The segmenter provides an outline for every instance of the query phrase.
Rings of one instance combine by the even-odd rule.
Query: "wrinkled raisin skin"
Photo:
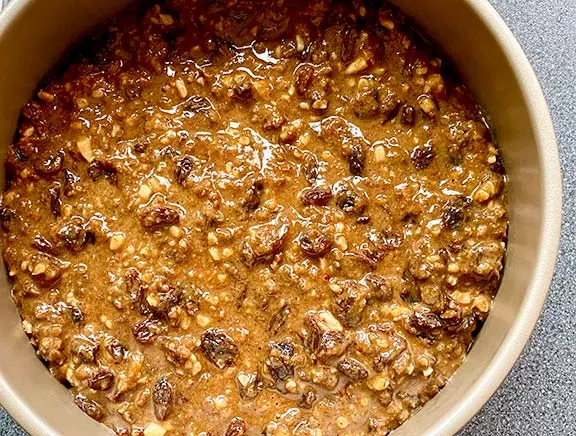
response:
[[[355,382],[361,381],[367,379],[369,375],[367,368],[361,363],[355,359],[351,358],[344,358],[338,363],[337,368],[340,372],[348,377]]]
[[[245,421],[238,417],[234,417],[236,418],[233,418],[228,427],[226,431],[225,436],[241,436],[245,435],[247,431],[247,427]]]
[[[307,255],[314,258],[321,257],[328,253],[332,247],[332,240],[327,236],[318,230],[314,229],[309,229],[301,232],[297,240],[301,250]]]
[[[88,384],[90,388],[99,391],[104,391],[109,389],[112,387],[114,380],[114,375],[112,371],[106,368],[98,368],[92,373],[88,379]]]
[[[166,420],[170,413],[172,407],[173,397],[173,388],[169,381],[168,381],[166,377],[162,377],[155,383],[152,396],[154,408],[155,416],[160,420]]]
[[[175,172],[175,176],[177,181],[180,185],[184,185],[191,173],[193,168],[193,163],[190,157],[185,157],[178,161],[176,165],[177,167]]]
[[[328,205],[333,196],[331,191],[329,187],[317,186],[312,188],[305,188],[302,192],[300,197],[303,204],[308,206],[312,205],[317,206],[324,206]]]
[[[87,415],[91,418],[97,421],[101,421],[104,417],[104,411],[100,405],[94,401],[89,399],[83,395],[78,394],[75,399],[75,404]]]
[[[203,333],[201,337],[201,349],[205,356],[210,361],[220,369],[223,369],[233,365],[238,354],[238,348],[231,337],[227,335],[224,331],[214,328],[210,328]]]
[[[143,227],[150,229],[156,229],[176,224],[180,221],[180,213],[176,208],[164,206],[165,207],[160,206],[158,207],[148,207],[143,210],[140,216],[140,221]]]
[[[418,169],[424,169],[428,168],[431,164],[435,156],[433,148],[429,145],[415,147],[411,155],[411,160],[414,167]]]
[[[348,156],[349,169],[351,174],[356,176],[360,176],[364,173],[365,156],[364,151],[362,147],[358,145],[351,146],[350,152]]]

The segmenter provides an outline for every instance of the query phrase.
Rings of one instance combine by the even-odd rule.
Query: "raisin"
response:
[[[69,169],[64,169],[63,174],[64,172],[64,184],[63,189],[65,197],[72,197],[76,192],[79,181],[80,183],[80,178]]]
[[[271,335],[276,335],[284,325],[291,310],[289,306],[285,304],[275,313],[271,317],[268,330],[273,334]]]
[[[116,338],[106,345],[106,348],[114,360],[114,361],[119,362],[123,361],[126,357],[128,351]]]
[[[302,231],[298,237],[297,242],[303,252],[311,257],[322,257],[330,251],[332,247],[332,240],[322,232],[316,229],[309,229]]]
[[[382,118],[382,122],[384,123],[390,120],[395,117],[398,113],[400,106],[400,102],[397,97],[396,93],[390,90],[384,90],[379,93],[379,99],[381,106],[380,111]]]
[[[429,334],[442,329],[443,325],[440,319],[435,314],[431,313],[423,313],[416,310],[408,322],[414,334]]]
[[[410,127],[414,126],[416,117],[416,112],[413,106],[405,105],[402,111],[401,120],[402,124],[403,124]]]
[[[355,52],[356,42],[358,33],[356,29],[352,27],[347,26],[342,32],[342,37],[340,51],[340,57],[343,63],[349,63],[353,59]]]
[[[132,332],[136,340],[141,343],[146,345],[152,343],[154,338],[158,333],[162,329],[158,320],[150,318],[144,320],[134,324],[132,327]]]
[[[3,231],[8,232],[10,223],[12,220],[16,215],[15,211],[7,208],[3,208],[1,209],[0,210],[0,227],[1,227]]]
[[[380,104],[378,100],[378,94],[376,89],[364,89],[359,91],[355,98],[353,102],[353,111],[358,117],[362,119],[367,119],[374,118],[379,115],[380,108]]]
[[[148,144],[145,142],[137,142],[133,147],[134,152],[140,154],[144,153],[147,149],[148,148]]]
[[[279,218],[272,222],[260,225],[254,226],[250,229],[250,236],[244,240],[242,248],[242,255],[244,263],[249,267],[252,267],[258,263],[270,263],[276,254],[280,251],[288,233],[288,224],[283,224]]]
[[[284,340],[280,342],[274,342],[270,344],[271,351],[270,351],[268,359],[266,361],[266,365],[273,378],[277,381],[284,381],[294,376],[294,367],[295,345],[289,340]]]
[[[105,368],[98,368],[89,376],[88,381],[88,386],[92,389],[99,391],[104,391],[109,389],[112,387],[114,380],[114,376],[113,372],[109,369]]]
[[[248,211],[251,212],[255,211],[260,205],[264,189],[264,184],[262,180],[255,180],[251,185],[246,191],[246,195],[242,202],[242,207]]]
[[[234,417],[231,421],[226,431],[225,436],[242,436],[246,434],[247,430],[247,426],[244,420],[238,417]]]
[[[370,292],[371,297],[383,301],[390,301],[393,296],[393,290],[388,281],[385,277],[378,274],[373,273],[369,273],[364,276],[363,280],[366,284]]]
[[[294,85],[297,93],[302,96],[307,93],[312,83],[315,73],[314,69],[311,65],[307,64],[301,64],[297,69],[295,73]]]
[[[69,308],[72,321],[76,326],[83,326],[85,322],[85,318],[83,313],[81,309],[77,307],[73,306]]]
[[[367,368],[361,363],[357,360],[352,358],[347,357],[338,362],[337,368],[340,372],[348,377],[355,382],[361,381],[367,379],[369,375]]]
[[[491,164],[491,170],[496,173],[499,174],[504,175],[505,173],[505,169],[504,162],[502,156],[498,154],[494,163]]]
[[[103,162],[101,161],[95,160],[90,163],[87,171],[90,178],[95,182],[103,177],[107,179],[112,185],[118,185],[118,170],[112,163],[108,161]]]
[[[237,72],[232,78],[232,98],[237,101],[245,103],[253,99],[254,95],[254,91],[251,77],[247,74],[243,72]]]
[[[308,206],[311,205],[320,206],[324,206],[328,205],[333,196],[330,187],[324,186],[316,186],[311,188],[306,188],[301,191],[300,198],[303,204]]]
[[[441,219],[444,227],[450,230],[454,230],[460,227],[464,221],[466,217],[466,208],[470,205],[471,201],[469,198],[461,197],[454,200],[448,202],[443,206]]]
[[[173,401],[173,390],[172,386],[166,377],[162,377],[155,383],[152,396],[154,408],[154,412],[157,419],[162,420],[166,420],[171,410]]]
[[[193,168],[193,163],[191,157],[184,157],[177,162],[177,167],[175,172],[175,176],[177,181],[180,185],[184,185],[186,181],[190,175]]]
[[[201,349],[205,356],[210,361],[220,369],[223,369],[233,365],[239,352],[234,340],[223,331],[215,328],[210,328],[203,333],[201,337]]]
[[[350,338],[343,332],[333,330],[322,333],[318,338],[315,350],[315,356],[318,361],[322,363],[326,362],[335,357],[342,355],[346,350],[350,344]]]
[[[52,187],[48,189],[50,201],[50,208],[52,215],[56,218],[60,217],[61,213],[62,202],[60,196],[60,189],[57,187]]]
[[[356,188],[351,184],[343,184],[336,187],[335,197],[337,206],[341,208],[346,214],[362,215],[368,206],[368,198],[366,193]]]
[[[358,145],[353,145],[351,148],[349,153],[347,157],[349,165],[349,169],[352,175],[359,176],[363,175],[365,160],[365,156],[364,151],[362,146]]]
[[[304,175],[309,184],[314,184],[319,177],[320,173],[319,163],[317,157],[312,153],[309,152],[304,155],[303,162],[301,165],[301,171]]]
[[[342,292],[337,297],[334,307],[334,312],[341,322],[347,327],[355,327],[361,322],[367,303],[368,292],[367,288],[358,282],[353,280],[347,280],[341,283]]]
[[[82,218],[76,217],[71,219],[71,221],[64,225],[57,233],[58,243],[62,245],[67,249],[73,252],[79,252],[85,248],[89,244],[95,244],[95,236],[94,232],[85,228],[87,227]]]
[[[47,176],[56,174],[62,169],[64,162],[64,153],[60,151],[55,154],[51,152],[46,152],[39,155],[35,160],[34,164],[34,168],[40,173]]]
[[[140,214],[140,221],[143,227],[150,229],[156,229],[177,224],[180,220],[180,211],[174,207],[166,206],[148,206],[143,209]]]
[[[75,404],[87,415],[91,418],[97,421],[101,421],[104,417],[104,411],[102,407],[98,403],[94,401],[89,399],[82,394],[78,394],[75,398]]]
[[[435,156],[435,153],[433,149],[430,145],[427,144],[423,146],[418,146],[414,148],[411,154],[411,161],[415,168],[420,169],[424,169],[428,168],[431,164]]]
[[[55,251],[52,243],[44,237],[42,236],[36,236],[31,244],[33,248],[44,253],[51,254],[55,254]]]
[[[311,409],[314,404],[317,400],[317,395],[315,391],[311,388],[307,388],[303,393],[299,402],[298,401],[298,406],[303,408],[306,409]]]
[[[168,315],[171,309],[179,304],[182,292],[181,288],[174,286],[166,282],[162,281],[159,283],[155,283],[151,285],[145,290],[146,296],[144,300],[148,301],[150,295],[153,295],[154,304],[148,304],[149,310],[159,316],[164,315]]]
[[[73,338],[70,344],[70,350],[73,355],[79,358],[82,362],[87,363],[95,363],[100,349],[100,345],[96,342],[82,335],[78,335]]]

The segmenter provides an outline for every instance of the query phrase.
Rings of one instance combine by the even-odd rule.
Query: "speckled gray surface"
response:
[[[563,232],[556,274],[546,306],[531,340],[515,367],[502,386],[476,417],[461,431],[460,436],[485,435],[545,435],[549,436],[576,435],[576,311],[572,306],[576,284],[575,268],[576,244],[576,205],[573,200],[576,196],[576,79],[576,0],[491,0],[519,40],[538,74],[552,114],[560,149],[564,188]],[[26,433],[0,408],[0,436],[22,436]]]

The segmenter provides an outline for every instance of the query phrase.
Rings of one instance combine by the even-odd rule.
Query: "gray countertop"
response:
[[[576,205],[571,200],[576,197],[576,160],[573,156],[576,151],[576,0],[491,0],[520,41],[539,77],[552,113],[560,149],[564,188],[563,232],[556,274],[546,306],[531,340],[515,367],[502,386],[476,417],[461,431],[460,435],[576,435],[576,310],[571,299],[576,288],[576,277],[571,274],[574,269],[576,250]],[[0,408],[0,436],[22,436],[26,433]]]

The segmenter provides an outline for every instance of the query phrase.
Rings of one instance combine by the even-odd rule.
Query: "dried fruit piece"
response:
[[[180,212],[177,208],[170,206],[147,206],[140,212],[140,221],[143,227],[153,230],[177,224],[180,220]]]
[[[155,384],[153,390],[152,397],[154,408],[155,416],[160,420],[166,420],[172,408],[173,400],[173,388],[169,381],[168,381],[166,377],[161,377]]]
[[[322,185],[310,188],[306,188],[300,192],[300,198],[304,205],[326,206],[332,198],[332,192],[329,186]]]
[[[243,243],[242,250],[243,260],[248,267],[252,267],[258,263],[267,263],[271,262],[275,254],[279,252],[288,233],[289,226],[279,217],[272,222],[251,227],[248,234]]]
[[[356,382],[364,380],[368,378],[369,374],[368,370],[362,363],[355,359],[347,357],[338,362],[337,369],[352,380]]]
[[[175,172],[175,176],[177,181],[180,185],[184,185],[191,173],[193,168],[193,162],[191,158],[186,156],[178,161],[176,165],[177,167]]]
[[[289,304],[284,304],[271,318],[269,324],[269,331],[273,334],[271,335],[276,335],[284,325],[291,310]]]
[[[348,161],[349,165],[349,169],[351,174],[357,176],[362,176],[364,169],[365,155],[363,147],[361,145],[355,144],[350,149],[347,156]]]
[[[107,368],[102,367],[97,369],[92,373],[88,379],[88,386],[92,389],[100,391],[108,390],[112,387],[114,380],[114,374],[111,370]]]
[[[55,186],[48,189],[49,196],[50,200],[50,208],[52,215],[56,218],[60,217],[61,213],[62,202],[60,196],[60,191],[59,187]]]
[[[428,168],[431,164],[435,156],[435,153],[432,147],[428,144],[422,146],[418,146],[414,148],[411,154],[411,161],[415,168],[420,169],[424,169]]]
[[[246,195],[242,202],[243,208],[250,212],[255,211],[260,205],[264,189],[264,184],[262,180],[256,179],[250,186],[246,191]]]
[[[91,418],[97,421],[101,421],[104,417],[104,411],[102,407],[98,403],[94,401],[89,399],[82,394],[78,394],[75,398],[75,404],[87,415]]]
[[[64,185],[63,189],[65,197],[71,197],[77,192],[79,181],[80,183],[80,178],[70,170],[65,168],[63,174],[64,172]]]
[[[201,337],[201,349],[205,356],[209,360],[220,369],[223,369],[233,365],[239,352],[234,340],[222,330],[211,328],[203,333]]]
[[[331,238],[324,233],[317,229],[308,229],[301,232],[297,239],[297,242],[303,252],[311,257],[322,257],[330,251],[333,243]]]
[[[226,431],[225,436],[242,436],[246,434],[247,430],[247,426],[244,420],[238,417],[234,417],[231,421]]]

